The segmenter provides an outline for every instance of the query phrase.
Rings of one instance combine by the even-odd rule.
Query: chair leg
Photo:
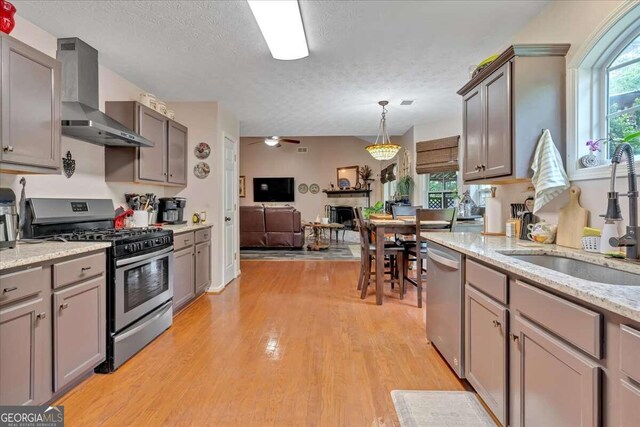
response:
[[[417,266],[417,297],[418,307],[422,309],[422,260],[420,257],[420,265]]]
[[[403,252],[399,252],[397,257],[398,257],[399,268],[398,269],[398,279],[399,285],[400,299],[403,300],[404,298],[405,292],[404,269],[405,259],[404,261],[405,255]]]
[[[357,290],[361,290],[364,281],[365,269],[365,265],[364,254],[361,254],[360,270],[359,275]]]
[[[366,260],[366,264],[364,269],[363,286],[362,284],[361,295],[361,299],[365,299],[367,294],[367,289],[369,284],[371,280],[371,267],[372,263],[371,260],[371,256],[369,256]]]

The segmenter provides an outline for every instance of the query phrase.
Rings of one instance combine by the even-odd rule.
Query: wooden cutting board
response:
[[[577,187],[571,187],[569,191],[570,193],[570,201],[566,206],[560,209],[559,216],[556,240],[556,244],[567,247],[582,249],[581,238],[583,233],[583,229],[587,226],[588,216],[588,210],[580,206],[579,199],[581,190]]]

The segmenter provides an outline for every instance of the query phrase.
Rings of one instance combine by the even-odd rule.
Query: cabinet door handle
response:
[[[9,288],[5,288],[3,289],[3,293],[7,293],[17,290],[17,287],[11,287]]]
[[[476,171],[480,171],[481,170],[481,166],[479,165],[478,164],[475,168]]]
[[[483,171],[486,170],[486,165],[482,164],[480,166]]]
[[[82,267],[81,270],[82,272],[86,271],[91,270],[92,267],[90,266],[86,267]]]
[[[41,320],[46,318],[46,314],[47,313],[44,312],[40,313],[36,315],[36,319]]]
[[[10,145],[9,145],[5,147],[4,146],[4,151],[7,152],[12,152],[14,151],[14,147]]]
[[[509,336],[513,342],[517,342],[519,341],[519,337],[516,335],[512,333],[509,333]]]
[[[501,326],[501,323],[497,320],[493,320],[492,322],[493,326],[497,328]]]
[[[61,309],[59,310],[63,310],[68,308],[68,303],[65,303],[61,304],[59,308]]]

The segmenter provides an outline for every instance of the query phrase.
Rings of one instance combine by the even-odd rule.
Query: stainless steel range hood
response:
[[[71,137],[99,145],[153,147],[154,143],[139,135],[105,114],[99,111],[98,92],[98,51],[77,38],[62,38],[57,41],[57,59],[62,62],[62,133]]]

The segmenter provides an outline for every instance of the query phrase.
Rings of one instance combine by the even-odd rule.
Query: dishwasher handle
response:
[[[436,263],[441,264],[452,269],[456,270],[460,270],[460,262],[449,258],[443,253],[435,249],[428,248],[427,252],[427,256]]]

